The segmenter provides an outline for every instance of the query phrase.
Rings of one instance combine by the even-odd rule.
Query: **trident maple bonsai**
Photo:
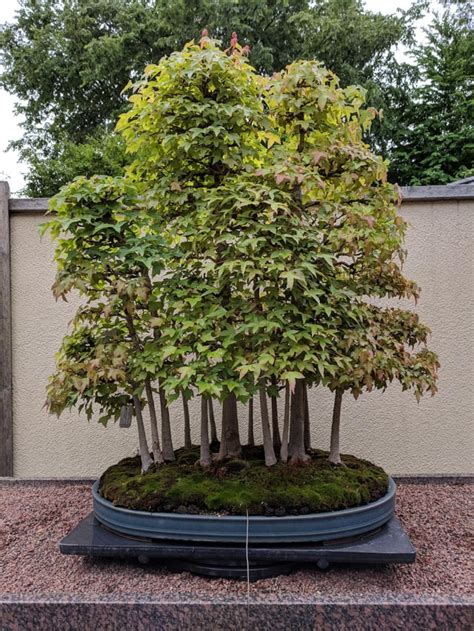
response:
[[[100,410],[102,423],[133,411],[137,421],[142,471],[165,469],[175,457],[171,441],[169,403],[181,397],[184,406],[186,454],[177,454],[211,476],[224,465],[262,457],[267,468],[314,463],[315,451],[311,449],[307,389],[327,386],[337,394],[328,467],[341,464],[338,442],[341,392],[385,387],[393,379],[418,394],[436,390],[437,356],[424,348],[428,331],[413,313],[371,306],[370,298],[417,297],[419,288],[401,273],[405,221],[396,213],[400,201],[398,189],[386,181],[387,166],[363,141],[376,112],[364,107],[364,91],[357,87],[340,88],[337,77],[315,61],[298,61],[270,78],[259,76],[249,64],[235,34],[225,51],[204,32],[202,39],[148,67],[140,81],[129,85],[131,107],[116,124],[133,159],[122,178],[80,178],[65,188],[52,200],[53,217],[46,226],[58,241],[55,295],[63,297],[75,289],[86,299],[59,351],[57,369],[48,386],[48,406],[53,413],[77,405],[91,416],[94,406]],[[191,448],[189,399],[200,396],[200,454]],[[249,447],[242,448],[237,401],[249,404]],[[263,452],[254,446],[254,396],[259,398]],[[145,407],[151,419],[152,453],[150,457],[143,417]],[[213,400],[222,403],[220,442],[216,429]],[[154,397],[160,398],[162,438],[160,443]],[[284,411],[281,432],[277,400],[284,391]]]

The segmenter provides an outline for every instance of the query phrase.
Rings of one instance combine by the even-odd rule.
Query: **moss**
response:
[[[102,496],[118,506],[155,512],[175,512],[235,514],[268,515],[303,514],[336,510],[357,506],[378,499],[386,493],[388,486],[388,476],[381,468],[367,461],[348,455],[342,457],[346,467],[335,467],[327,462],[327,452],[311,450],[311,459],[307,464],[296,466],[285,465],[280,463],[271,468],[264,467],[262,448],[244,448],[242,458],[215,464],[210,470],[204,471],[197,464],[199,448],[177,450],[175,462],[164,465],[141,475],[139,457],[125,459],[107,469],[101,477],[100,490]]]

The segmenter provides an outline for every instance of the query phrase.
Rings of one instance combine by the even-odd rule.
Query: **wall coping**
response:
[[[454,182],[446,185],[412,186],[401,188],[403,202],[438,201],[458,201],[474,199],[474,184]]]
[[[407,203],[426,201],[434,202],[441,201],[461,201],[474,199],[474,183],[471,178],[466,178],[465,182],[461,181],[443,185],[415,186],[401,187],[402,197],[402,202]],[[9,198],[9,214],[45,214],[48,210],[49,198]]]

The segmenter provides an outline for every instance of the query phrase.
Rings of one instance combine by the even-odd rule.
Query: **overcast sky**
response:
[[[6,151],[7,143],[22,136],[22,132],[19,126],[20,119],[14,115],[14,109],[15,99],[4,91],[0,90],[0,119],[2,123],[0,127],[0,179],[5,179],[9,181],[12,193],[18,192],[22,188],[24,181],[22,173],[26,170],[26,166],[19,163],[17,155],[12,151]],[[406,9],[412,4],[412,0],[365,0],[365,6],[370,10],[385,13],[394,12],[397,8]],[[17,0],[0,0],[0,23],[11,21],[18,5]],[[434,6],[438,2],[432,2]]]

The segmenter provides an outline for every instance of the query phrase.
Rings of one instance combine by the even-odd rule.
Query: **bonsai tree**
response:
[[[159,211],[167,223],[167,232],[180,247],[181,256],[172,262],[166,281],[160,288],[161,307],[168,325],[159,327],[165,337],[162,347],[163,358],[169,361],[161,376],[169,398],[176,396],[177,389],[194,385],[203,397],[219,397],[223,403],[222,432],[219,457],[238,456],[241,451],[236,400],[247,396],[247,389],[235,379],[228,381],[228,368],[220,370],[223,339],[208,347],[209,339],[230,308],[230,287],[212,287],[206,283],[198,256],[192,258],[193,237],[200,229],[200,215],[208,202],[210,191],[218,187],[232,174],[239,173],[258,156],[260,132],[264,130],[265,121],[258,77],[246,62],[234,35],[228,50],[223,52],[204,33],[200,45],[188,44],[183,51],[162,59],[159,65],[146,67],[144,78],[133,86],[132,108],[121,117],[117,126],[134,158],[128,174],[147,199],[152,214]],[[190,336],[202,350],[189,361],[188,357],[196,349],[190,347]],[[212,298],[222,290],[222,295],[217,302]],[[201,300],[206,300],[206,311],[201,308]],[[217,244],[217,249],[222,254],[222,244]],[[174,360],[174,373],[169,369]],[[208,375],[211,363],[213,376]]]
[[[109,419],[128,414],[131,408],[136,418],[138,431],[139,447],[143,473],[148,471],[153,463],[150,453],[142,414],[143,402],[138,394],[137,383],[134,378],[132,365],[134,349],[131,344],[126,344],[127,331],[118,317],[105,318],[95,309],[80,312],[74,319],[72,332],[64,339],[57,357],[57,371],[49,381],[47,404],[51,412],[59,414],[65,409],[78,405],[79,411],[84,411],[90,420],[94,409],[94,404],[99,406],[101,413],[99,421],[105,425]],[[153,448],[153,456],[156,462],[163,462],[157,429],[154,418],[152,424]]]
[[[280,188],[280,177],[258,182],[270,150],[279,138],[273,128],[273,117],[263,116],[260,83],[252,69],[246,64],[235,38],[226,54],[205,36],[199,46],[192,45],[147,70],[145,79],[134,86],[133,106],[118,125],[135,157],[129,174],[149,197],[151,208],[166,208],[169,228],[180,243],[180,257],[175,258],[176,274],[171,267],[166,282],[160,286],[163,313],[167,313],[169,337],[164,345],[167,356],[175,361],[175,374],[162,375],[170,397],[181,382],[194,382],[200,393],[223,399],[223,426],[220,459],[240,454],[235,398],[247,399],[259,390],[267,463],[276,462],[268,420],[266,390],[273,383],[288,379],[294,386],[304,367],[308,373],[324,368],[324,348],[337,333],[337,324],[331,314],[339,311],[328,303],[344,303],[345,311],[355,310],[348,298],[351,292],[334,276],[331,247],[321,241],[318,226],[308,231],[309,211],[300,212],[298,194]],[[293,461],[304,460],[303,414],[297,396],[292,407],[291,456]],[[314,349],[295,343],[300,333],[302,340],[312,337]],[[316,280],[321,288],[312,293],[299,290]],[[313,320],[311,333],[307,321],[308,313]],[[271,156],[270,170],[275,168],[275,156]],[[154,143],[147,142],[152,127]],[[150,190],[147,177],[155,182]]]
[[[248,63],[235,33],[225,51],[204,32],[202,39],[148,67],[140,81],[129,85],[131,106],[117,124],[132,160],[122,178],[80,178],[64,189],[52,203],[57,214],[47,225],[58,242],[56,296],[66,296],[73,288],[85,296],[87,317],[79,316],[59,355],[57,372],[49,386],[49,407],[58,413],[66,406],[98,404],[106,419],[119,417],[119,405],[133,406],[139,431],[143,471],[150,467],[140,411],[146,406],[150,414],[154,465],[174,458],[168,404],[181,396],[184,405],[186,445],[191,443],[188,399],[200,395],[200,464],[204,469],[242,455],[237,400],[249,403],[249,442],[253,442],[253,401],[259,399],[265,464],[270,468],[280,459],[293,465],[307,462],[310,443],[310,423],[307,400],[308,388],[323,385],[339,392],[367,387],[369,376],[378,387],[395,378],[420,393],[434,388],[436,358],[426,350],[406,357],[404,349],[425,341],[426,328],[404,314],[386,320],[367,301],[373,297],[415,297],[419,289],[402,275],[404,222],[397,213],[399,190],[386,182],[387,165],[363,141],[376,111],[364,108],[364,91],[356,87],[341,88],[336,77],[315,61],[296,62],[271,78],[260,77]],[[95,357],[112,327],[115,342],[127,351],[120,374],[105,372],[96,381],[74,354],[81,351],[73,339],[87,336],[93,328],[90,352]],[[213,399],[222,402],[220,444],[216,445]],[[153,394],[159,393],[161,412],[161,456]],[[284,391],[283,429],[280,436],[277,396]],[[368,343],[378,362],[369,368],[362,350]],[[104,401],[109,388],[117,402],[110,409]],[[392,364],[384,366],[385,353],[390,353]]]
[[[341,465],[340,446],[340,425],[342,398],[345,391],[350,391],[356,399],[364,390],[369,392],[375,389],[386,389],[389,383],[395,380],[399,381],[403,390],[413,389],[418,401],[427,390],[433,394],[437,391],[436,383],[439,364],[436,354],[428,350],[426,344],[430,329],[421,323],[416,313],[392,308],[383,308],[368,304],[362,322],[342,332],[335,353],[339,354],[341,368],[332,376],[328,378],[327,385],[335,394],[331,433],[329,460],[333,465]]]
[[[152,276],[161,272],[164,264],[164,246],[158,230],[148,223],[146,215],[136,210],[138,199],[133,186],[124,179],[98,176],[89,180],[79,178],[53,199],[51,208],[56,214],[44,227],[58,242],[55,255],[58,269],[53,289],[55,297],[65,299],[73,289],[85,298],[85,307],[81,307],[73,323],[73,333],[65,338],[58,357],[58,370],[49,382],[47,406],[58,415],[65,407],[71,407],[77,403],[91,417],[94,401],[101,411],[100,421],[105,424],[111,418],[118,419],[122,405],[132,405],[137,419],[143,470],[147,470],[151,464],[143,423],[141,398],[143,393],[150,414],[153,458],[157,464],[174,458],[168,416],[162,415],[162,426],[164,455],[161,450],[152,385],[155,369],[150,360],[150,319]]]

